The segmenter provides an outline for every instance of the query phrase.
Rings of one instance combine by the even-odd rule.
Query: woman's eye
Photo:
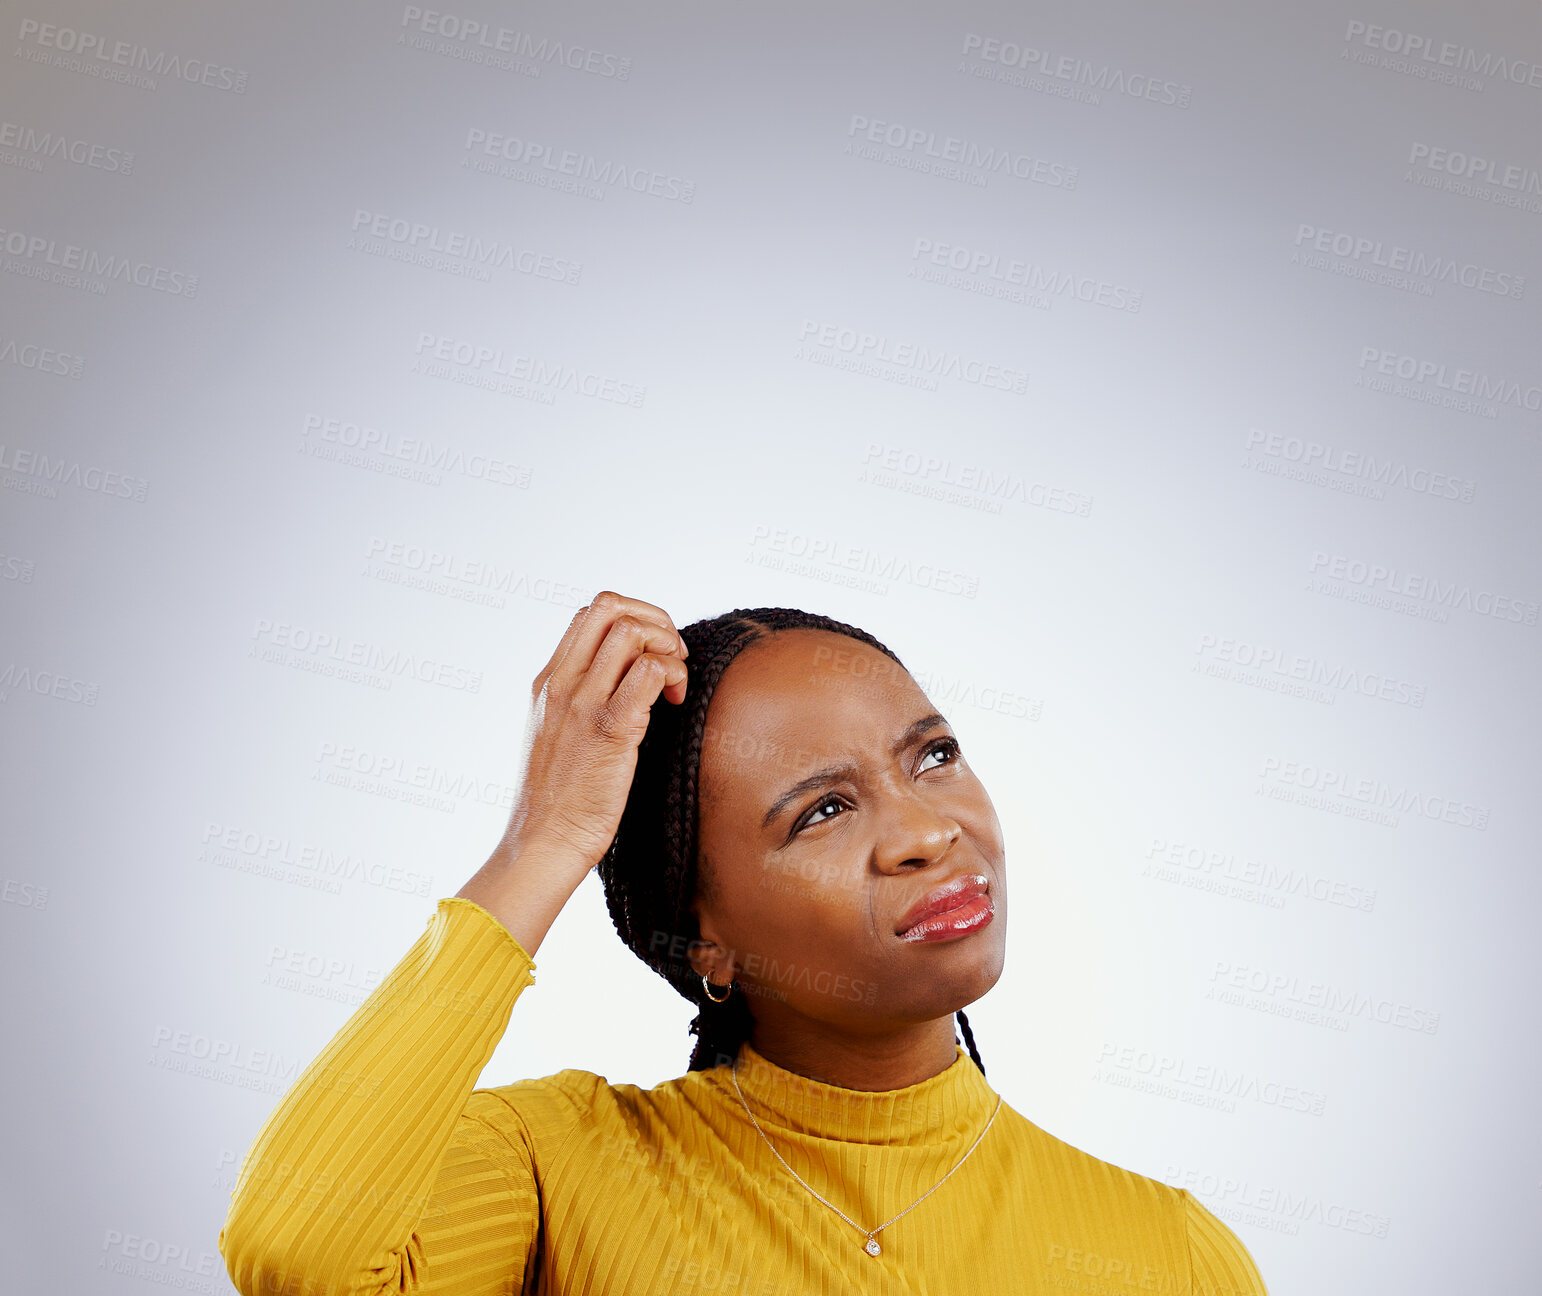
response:
[[[951,759],[944,763],[954,763],[961,755],[959,744],[955,739],[948,738],[938,740],[927,749],[926,757],[943,752],[949,753]]]
[[[838,809],[843,808],[843,802],[834,794],[830,794],[809,809],[794,829],[794,836],[806,827],[816,823],[828,822],[836,816],[820,816],[818,812],[828,806],[834,806]],[[926,753],[926,757],[938,754],[946,754],[951,758],[943,764],[952,764],[962,757],[958,742],[952,738],[942,738],[931,744]]]
[[[798,826],[797,831],[801,831],[805,827],[815,823],[826,822],[831,816],[822,818],[818,817],[816,812],[828,805],[833,805],[838,808],[842,805],[837,797],[832,794],[814,805]]]

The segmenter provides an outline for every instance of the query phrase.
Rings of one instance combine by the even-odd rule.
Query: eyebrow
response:
[[[762,828],[768,827],[787,805],[807,793],[840,777],[853,774],[856,767],[849,765],[827,767],[815,772],[787,789],[774,801],[763,817]],[[911,723],[891,746],[890,754],[897,756],[923,734],[937,725],[947,723],[945,717],[934,711]]]

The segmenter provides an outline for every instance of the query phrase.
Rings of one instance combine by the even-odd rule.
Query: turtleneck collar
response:
[[[892,1090],[870,1091],[848,1089],[809,1078],[776,1065],[745,1042],[740,1045],[737,1071],[738,1089],[763,1129],[859,1143],[887,1145],[933,1145],[963,1139],[966,1146],[978,1136],[996,1107],[998,1097],[963,1046],[955,1044],[955,1060],[941,1072],[916,1084]],[[729,1063],[707,1072],[725,1092],[727,1100],[743,1114]]]

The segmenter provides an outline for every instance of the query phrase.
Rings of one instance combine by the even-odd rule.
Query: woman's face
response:
[[[694,905],[703,938],[725,948],[760,1030],[796,1030],[807,1018],[858,1037],[947,1016],[991,989],[1003,969],[1007,914],[1003,841],[991,799],[959,750],[954,733],[909,674],[887,655],[850,637],[821,630],[776,631],[744,648],[724,672],[708,708],[699,776],[699,889]],[[962,873],[987,877],[995,918],[969,934],[934,943],[901,940],[901,919],[927,892]],[[728,963],[692,959],[720,985],[728,981]]]

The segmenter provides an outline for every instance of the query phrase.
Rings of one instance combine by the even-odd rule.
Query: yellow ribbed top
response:
[[[1161,1293],[1167,1296],[1266,1296],[1266,1288],[1242,1242],[1188,1193],[1096,1159],[1042,1131],[1003,1102],[975,1152],[936,1191],[878,1234],[879,1256],[863,1251],[866,1235],[800,1186],[765,1141],[815,1190],[868,1230],[898,1214],[956,1165],[984,1129],[999,1099],[963,1048],[944,1072],[902,1090],[848,1091],[780,1068],[745,1044],[739,1054],[738,1083],[766,1138],[747,1119],[728,1066],[689,1073],[646,1090],[574,1068],[492,1089],[474,1088],[536,966],[519,942],[483,907],[459,897],[441,899],[423,934],[298,1078],[263,1125],[245,1159],[217,1245],[243,1296],[342,1296],[354,1293],[699,1293],[703,1296],[817,1296],[853,1293]]]

